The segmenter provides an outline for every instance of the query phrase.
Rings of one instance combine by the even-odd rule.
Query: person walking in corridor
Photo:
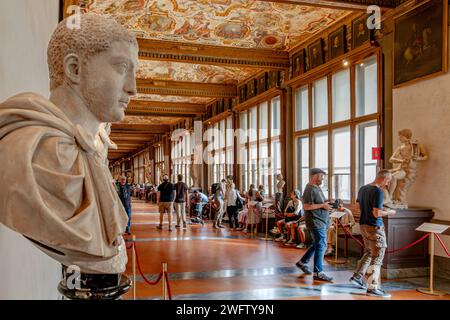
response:
[[[382,189],[388,186],[393,175],[387,170],[380,170],[373,182],[360,188],[357,199],[360,209],[360,230],[364,243],[364,254],[358,263],[357,268],[350,280],[354,284],[367,289],[367,295],[371,296],[387,298],[392,296],[388,293],[380,288],[380,276],[381,268],[387,244],[383,220],[383,217],[395,214],[395,210],[387,210],[383,209],[383,193]],[[367,273],[368,281],[364,280]]]
[[[312,244],[300,260],[295,265],[306,274],[312,274],[312,273],[307,265],[310,259],[314,256],[314,272],[313,279],[321,281],[332,282],[333,278],[326,275],[323,271],[323,260],[327,244],[327,227],[329,223],[329,214],[330,206],[325,197],[320,187],[323,181],[325,172],[317,167],[310,170],[310,179],[303,193],[303,203],[305,214],[305,221],[306,227],[310,232],[312,240]]]
[[[167,211],[168,217],[169,231],[172,231],[172,221],[173,207],[173,203],[175,195],[174,185],[169,181],[169,177],[166,173],[163,177],[163,182],[158,186],[157,193],[157,203],[159,208],[160,218],[160,224],[156,227],[161,230],[163,226],[163,216]]]
[[[178,182],[175,186],[176,195],[174,204],[177,217],[177,221],[176,228],[180,228],[181,226],[181,221],[183,224],[183,229],[187,229],[186,220],[186,205],[188,197],[187,193],[188,189],[187,185],[182,181],[184,177],[180,174],[178,174],[177,178]]]
[[[119,180],[119,183],[117,187],[118,194],[122,204],[128,216],[128,223],[125,230],[126,234],[130,235],[131,217],[131,197],[132,191],[131,186],[127,183],[127,179],[125,176],[121,176]]]

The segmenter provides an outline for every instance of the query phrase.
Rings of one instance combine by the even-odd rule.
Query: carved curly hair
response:
[[[60,22],[53,33],[48,46],[47,53],[47,60],[49,71],[51,91],[61,85],[64,81],[64,68],[63,64],[64,58],[69,54],[76,54],[81,57],[82,61],[86,61],[92,56],[103,51],[108,50],[113,42],[118,41],[125,41],[138,46],[135,35],[113,19],[105,16],[89,13],[80,15],[80,28],[67,28],[67,22],[69,17]]]

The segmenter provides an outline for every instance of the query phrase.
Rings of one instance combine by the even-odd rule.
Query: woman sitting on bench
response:
[[[284,226],[289,232],[292,228],[292,225],[295,224],[301,214],[302,209],[301,194],[299,190],[295,189],[290,194],[291,199],[286,207],[284,211],[284,219],[278,221],[277,224],[279,230],[282,235],[274,241],[286,241],[284,236],[283,229]],[[295,226],[294,228],[294,238],[290,237],[292,238],[285,244],[290,246],[295,240]]]

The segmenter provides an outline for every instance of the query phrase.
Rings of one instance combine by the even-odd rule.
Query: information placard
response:
[[[415,229],[418,231],[427,232],[440,234],[447,230],[450,226],[446,225],[437,224],[431,223],[424,223],[417,228]]]
[[[331,219],[332,218],[336,218],[339,219],[346,214],[346,212],[336,211],[330,214]]]

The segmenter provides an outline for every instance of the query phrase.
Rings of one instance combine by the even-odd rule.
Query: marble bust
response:
[[[384,202],[387,207],[402,209],[408,209],[407,194],[416,179],[417,167],[417,161],[424,161],[428,159],[428,153],[424,146],[418,143],[418,141],[412,140],[412,131],[409,129],[403,129],[398,132],[399,139],[401,144],[394,152],[389,161],[394,167],[390,170],[392,174],[392,179],[388,187]]]
[[[0,174],[4,187],[0,195],[0,223],[23,235],[47,254],[66,266],[77,265],[82,273],[93,274],[116,274],[124,272],[127,259],[123,235],[128,219],[112,183],[112,177],[105,162],[105,150],[112,145],[98,145],[109,141],[105,137],[109,128],[102,124],[123,120],[130,97],[136,94],[135,71],[138,59],[138,45],[134,35],[112,19],[90,13],[81,15],[79,28],[68,28],[65,19],[58,25],[51,38],[48,47],[48,63],[50,79],[50,99],[31,93],[22,93],[12,97],[0,104],[0,156],[2,163]]]

